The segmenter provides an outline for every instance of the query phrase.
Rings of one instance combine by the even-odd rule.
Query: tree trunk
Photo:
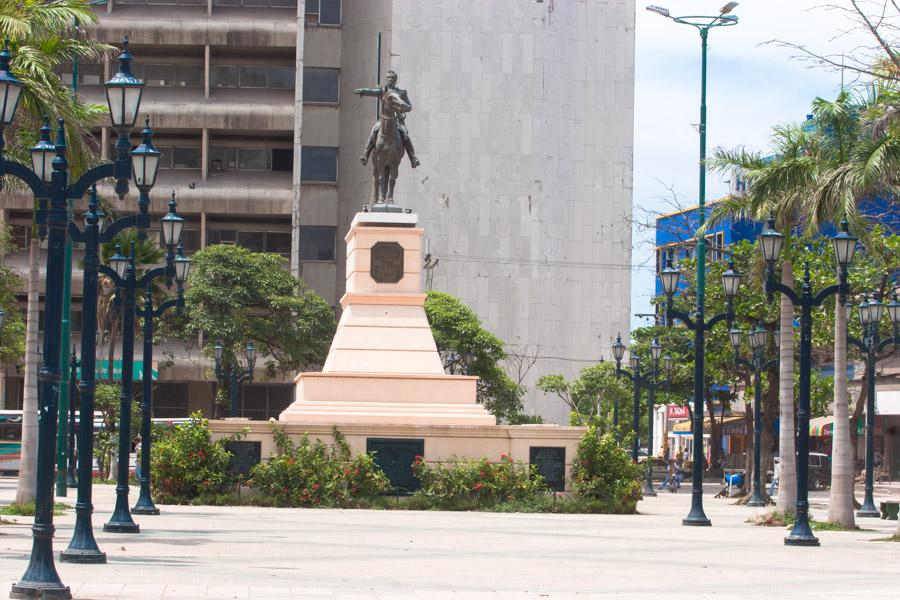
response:
[[[794,387],[793,383],[794,361],[793,328],[794,306],[787,296],[781,293],[780,317],[779,418],[779,440],[780,474],[776,510],[783,513],[795,513],[797,496],[794,403]],[[794,275],[792,262],[787,260],[783,261],[781,283],[789,287],[794,287]]]
[[[846,313],[840,303],[840,299],[836,296],[835,301],[834,381],[834,422],[833,426],[830,503],[827,520],[849,528],[855,527],[853,498],[854,480],[854,467],[852,459],[847,381],[847,324]]]
[[[38,392],[37,377],[40,358],[38,334],[40,277],[40,241],[35,235],[31,240],[29,250],[29,269],[27,303],[23,405],[22,434],[19,476],[15,500],[18,504],[34,501],[35,497],[38,435]]]

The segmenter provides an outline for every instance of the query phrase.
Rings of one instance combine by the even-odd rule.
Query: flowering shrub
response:
[[[435,505],[442,508],[461,508],[465,509],[492,505],[502,502],[516,501],[532,499],[545,489],[542,477],[537,474],[534,466],[514,461],[510,456],[502,454],[498,463],[490,463],[486,457],[476,461],[468,460],[458,460],[448,463],[428,463],[421,456],[417,456],[412,467],[421,484],[421,488],[416,492],[416,496],[428,498]]]
[[[155,440],[151,457],[151,479],[157,499],[163,503],[185,503],[199,495],[220,492],[230,483],[228,470],[231,454],[224,448],[227,442],[240,438],[243,434],[212,442],[207,420],[199,412],[191,415],[188,422],[169,429]]]
[[[335,429],[333,433],[334,441],[330,448],[320,441],[311,442],[305,434],[296,446],[278,426],[273,424],[273,434],[278,453],[270,457],[269,461],[256,465],[251,471],[251,479],[247,482],[258,494],[268,497],[278,506],[350,506],[360,499],[370,499],[385,493],[391,488],[388,479],[377,465],[372,454],[364,453],[353,458],[344,437]]]
[[[572,470],[572,488],[576,495],[582,498],[601,502],[607,506],[607,512],[618,513],[636,513],[636,504],[641,496],[640,478],[642,473],[642,467],[633,463],[625,450],[617,444],[613,434],[599,435],[596,425],[591,425],[578,443]]]

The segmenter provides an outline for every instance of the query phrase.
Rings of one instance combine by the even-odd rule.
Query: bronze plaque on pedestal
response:
[[[378,283],[397,283],[402,279],[404,268],[404,253],[403,248],[398,242],[378,242],[371,247],[371,259],[370,276]]]

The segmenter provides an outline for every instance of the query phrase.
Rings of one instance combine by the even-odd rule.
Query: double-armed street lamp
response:
[[[761,438],[762,428],[761,400],[762,396],[761,387],[761,373],[778,363],[778,358],[764,361],[764,353],[767,336],[767,331],[758,325],[748,333],[753,358],[749,360],[739,356],[742,334],[740,329],[734,328],[729,331],[729,337],[734,350],[734,360],[736,366],[744,366],[752,372],[754,379],[754,403],[753,407],[754,421],[754,439],[753,485],[752,496],[746,506],[761,507],[766,505],[762,492]]]
[[[880,517],[881,515],[874,503],[874,444],[876,363],[879,353],[893,345],[895,353],[900,347],[900,302],[895,292],[891,301],[886,307],[893,329],[893,335],[881,341],[878,330],[885,308],[874,293],[870,302],[865,295],[858,307],[858,314],[863,333],[863,340],[848,335],[848,343],[855,345],[865,355],[867,386],[865,436],[865,499],[856,516],[863,517]]]
[[[693,435],[692,495],[691,511],[681,523],[688,526],[708,526],[712,523],[706,516],[702,506],[703,454],[703,434],[704,422],[703,413],[704,397],[705,333],[719,322],[726,320],[730,323],[734,321],[733,300],[737,293],[741,282],[741,274],[735,271],[732,263],[722,275],[722,283],[727,303],[726,312],[717,314],[706,320],[702,301],[701,284],[698,279],[695,311],[690,314],[675,309],[673,305],[673,296],[678,288],[681,271],[672,267],[671,253],[667,253],[666,267],[659,274],[667,301],[665,317],[667,326],[673,326],[673,319],[679,319],[683,325],[694,332],[694,352]]]
[[[802,283],[799,292],[775,280],[775,264],[783,246],[784,236],[774,229],[775,220],[770,216],[764,229],[759,236],[759,245],[766,264],[766,276],[765,291],[771,303],[775,292],[786,295],[795,307],[800,307],[800,361],[797,418],[797,484],[796,521],[791,533],[784,540],[785,545],[818,546],[820,541],[812,534],[808,517],[808,481],[810,390],[812,334],[812,309],[821,305],[831,295],[838,294],[842,304],[850,289],[847,270],[853,258],[856,248],[857,238],[849,233],[847,220],[842,221],[840,230],[832,239],[834,252],[838,267],[838,284],[831,285],[814,294],[810,281],[809,264],[805,265]]]
[[[648,496],[656,496],[652,481],[652,465],[654,406],[655,396],[660,384],[658,379],[659,371],[659,362],[662,358],[666,375],[667,385],[675,361],[668,355],[662,357],[662,348],[657,339],[651,341],[650,350],[652,364],[649,373],[641,375],[641,358],[632,351],[629,358],[630,372],[621,368],[621,361],[624,356],[625,348],[619,335],[612,348],[614,357],[616,361],[616,376],[625,376],[633,382],[634,392],[633,421],[634,436],[632,456],[634,462],[638,462],[638,454],[639,442],[638,437],[640,413],[640,389],[641,385],[647,388],[648,396],[648,456],[643,495]]]
[[[149,269],[138,276],[135,255],[135,242],[131,243],[130,254],[127,258],[121,254],[121,248],[117,245],[116,252],[109,260],[112,267],[101,266],[100,271],[112,279],[117,289],[122,291],[123,317],[122,370],[121,380],[116,497],[116,503],[113,515],[104,526],[104,531],[119,533],[139,533],[139,526],[133,521],[128,505],[129,488],[128,483],[129,469],[131,410],[133,395],[133,373],[135,318],[140,315],[146,317],[146,309],[138,310],[136,306],[136,290],[145,288],[152,312],[152,283],[154,279],[164,277],[170,285],[173,278],[178,282],[179,299],[173,300],[167,308],[183,303],[183,284],[191,262],[181,255],[179,260],[175,254],[175,246],[179,243],[184,220],[175,213],[175,196],[169,203],[170,211],[161,219],[164,244],[167,250],[165,266]],[[145,514],[158,514],[149,494],[150,410],[150,396],[146,395],[142,404],[142,419],[145,423],[145,434],[142,438],[142,502],[138,503]],[[146,352],[148,341],[152,347],[152,313],[149,328],[145,320],[144,337]],[[152,375],[146,372],[153,354],[151,349],[149,355],[144,357],[144,388]]]
[[[184,283],[187,279],[190,271],[191,261],[184,256],[181,241],[181,233],[184,221],[175,211],[176,207],[174,190],[169,205],[169,211],[162,219],[163,238],[171,256],[171,242],[177,240],[178,248],[175,258],[167,261],[167,266],[148,270],[141,279],[144,283],[144,308],[136,308],[136,313],[143,321],[143,333],[141,425],[141,460],[139,497],[131,512],[135,514],[157,515],[160,511],[153,502],[150,483],[152,438],[152,370],[154,319],[161,317],[168,310],[174,307],[179,314],[184,310]],[[158,277],[165,277],[170,286],[173,275],[177,285],[177,297],[163,302],[154,310],[152,281]]]
[[[230,409],[229,413],[231,417],[237,417],[238,385],[246,380],[252,383],[256,360],[256,349],[252,340],[247,343],[245,353],[246,363],[247,367],[244,369],[235,364],[223,367],[223,357],[224,347],[220,339],[214,347],[215,359],[215,373],[218,380],[223,381],[227,378],[229,381]]]
[[[137,171],[149,166],[150,158],[132,152],[129,137],[138,113],[144,83],[131,75],[127,38],[119,58],[120,70],[105,86],[112,124],[118,133],[115,161],[95,167],[70,184],[69,179],[64,122],[58,121],[56,142],[51,144],[49,122],[42,128],[40,140],[31,150],[32,168],[5,158],[3,132],[12,125],[24,85],[12,74],[10,64],[12,58],[6,42],[0,56],[0,177],[11,176],[21,180],[34,193],[38,207],[36,217],[39,235],[48,239],[46,271],[45,320],[42,366],[39,372],[39,417],[33,543],[29,564],[21,580],[12,586],[11,597],[44,597],[67,598],[71,596],[69,588],[63,585],[56,570],[52,554],[53,520],[53,480],[61,372],[61,345],[64,271],[67,230],[72,231],[68,210],[70,203],[79,200],[94,183],[110,177],[115,179],[115,191],[121,200],[128,192],[132,166]],[[135,179],[141,192],[138,204],[139,213],[130,219],[143,235],[149,223],[149,188]],[[91,486],[91,453],[80,452],[79,482]],[[93,415],[93,389],[89,390],[90,404],[85,411],[83,388],[81,418]],[[76,513],[93,510],[80,493]],[[93,323],[97,315],[90,315],[90,305],[86,295],[84,322]],[[90,437],[93,424],[89,420],[89,426],[81,428],[81,438]],[[93,371],[92,365],[82,370],[82,376]]]

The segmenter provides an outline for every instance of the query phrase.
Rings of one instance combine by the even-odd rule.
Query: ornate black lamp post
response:
[[[648,389],[648,456],[643,495],[648,496],[657,496],[652,482],[652,461],[654,406],[655,394],[659,386],[658,375],[659,360],[662,354],[662,348],[657,339],[653,340],[650,347],[652,366],[649,374],[641,375],[640,357],[633,353],[629,357],[631,372],[621,369],[621,360],[624,355],[625,347],[618,335],[617,340],[613,347],[613,354],[616,361],[616,376],[624,375],[634,383],[634,402],[633,425],[635,437],[632,453],[633,460],[637,463],[639,446],[638,435],[640,412],[640,407],[639,403],[640,393],[639,389],[641,384]],[[669,362],[666,360],[667,378],[671,367]],[[670,364],[674,365],[674,361]]]
[[[239,369],[236,364],[223,368],[222,361],[223,352],[224,348],[220,339],[214,347],[215,357],[215,371],[217,379],[221,381],[228,377],[229,381],[230,407],[230,417],[237,417],[238,385],[246,380],[252,383],[256,359],[256,349],[252,340],[247,343],[246,350],[246,369]]]
[[[165,266],[146,270],[138,279],[135,261],[135,245],[132,241],[130,256],[126,259],[118,246],[115,255],[110,258],[111,267],[101,266],[100,271],[109,276],[124,294],[122,369],[120,400],[120,424],[118,444],[119,453],[117,466],[116,505],[112,517],[104,526],[104,531],[120,533],[139,533],[139,527],[132,519],[128,506],[128,485],[130,442],[131,408],[133,393],[134,320],[139,315],[146,317],[149,303],[150,319],[145,319],[144,336],[146,353],[148,342],[151,347],[149,355],[144,357],[144,385],[145,392],[151,375],[148,371],[150,364],[148,358],[152,358],[152,283],[155,278],[165,277],[169,285],[174,277],[178,282],[179,295],[183,305],[183,276],[187,275],[189,261],[182,256],[180,261],[176,260],[174,249],[180,238],[183,221],[175,212],[175,197],[169,202],[170,212],[162,218],[163,240],[167,250]],[[159,514],[149,495],[150,426],[150,394],[143,398],[142,412],[143,430],[145,434],[142,438],[142,472],[141,499],[138,504],[144,514]],[[135,294],[140,287],[146,290],[145,308],[142,312],[136,309]],[[178,305],[179,300],[173,300],[165,309]]]
[[[632,456],[633,462],[638,463],[639,443],[638,433],[639,429],[640,409],[640,387],[641,381],[638,356],[632,355],[629,360],[632,371],[625,370],[621,368],[621,362],[627,347],[622,343],[620,335],[617,335],[617,339],[612,348],[614,357],[616,364],[616,377],[625,376],[633,383],[633,424],[634,438],[632,444]]]
[[[56,144],[50,143],[50,127],[45,122],[40,141],[31,151],[32,169],[5,158],[2,133],[13,121],[23,84],[10,73],[11,56],[6,45],[0,55],[0,177],[9,175],[20,179],[31,189],[38,201],[37,221],[40,236],[47,234],[48,243],[46,275],[45,324],[42,367],[39,373],[39,434],[33,546],[28,567],[21,580],[12,586],[11,597],[44,597],[70,598],[70,590],[61,583],[52,556],[53,518],[53,482],[62,348],[61,341],[66,235],[70,223],[67,210],[69,202],[79,200],[93,183],[109,177],[116,179],[115,191],[122,199],[127,193],[131,167],[129,133],[133,129],[144,83],[131,76],[129,54],[126,47],[120,56],[120,72],[106,83],[106,94],[110,104],[112,123],[119,133],[116,161],[93,168],[76,181],[69,184],[64,123],[59,119]],[[138,205],[140,212],[136,219],[137,226],[146,228],[148,222],[147,201]],[[81,463],[87,467],[87,475],[79,474],[90,485],[91,454],[81,454]],[[86,312],[85,322],[93,320]]]
[[[753,354],[751,361],[739,356],[742,333],[740,329],[733,328],[729,332],[730,341],[734,349],[736,366],[744,366],[752,372],[754,377],[754,463],[752,496],[746,506],[761,507],[767,505],[762,495],[761,435],[762,431],[761,408],[761,373],[771,367],[778,364],[778,359],[764,360],[764,353],[767,331],[759,326],[757,326],[749,332],[748,336]]]
[[[774,280],[775,263],[783,246],[783,236],[774,229],[774,219],[769,217],[765,230],[759,236],[760,248],[767,265],[765,290],[771,302],[774,293],[778,292],[788,297],[795,307],[801,307],[800,327],[801,331],[800,349],[799,391],[797,417],[797,483],[796,522],[790,534],[785,539],[785,545],[817,546],[820,542],[812,533],[808,519],[808,479],[810,391],[812,331],[812,309],[819,306],[831,295],[840,294],[841,301],[851,291],[847,279],[847,270],[855,252],[857,238],[848,233],[848,224],[845,219],[841,224],[841,229],[832,239],[835,256],[839,269],[839,283],[822,289],[818,294],[813,295],[808,262],[805,266],[803,281],[799,292]]]
[[[688,526],[708,526],[712,523],[706,516],[702,506],[703,448],[703,425],[705,346],[705,332],[721,321],[726,320],[730,323],[734,320],[733,299],[737,293],[741,282],[741,275],[734,270],[733,263],[722,275],[722,282],[727,302],[726,312],[712,316],[708,321],[705,320],[704,305],[698,300],[695,310],[691,315],[673,308],[673,296],[678,287],[680,276],[680,270],[673,268],[671,253],[668,254],[666,267],[659,274],[667,299],[666,318],[667,326],[672,326],[674,319],[679,319],[689,329],[694,332],[694,344],[695,356],[694,369],[692,498],[691,510],[681,523]]]
[[[884,312],[885,305],[878,300],[873,293],[873,301],[868,301],[865,295],[858,307],[858,314],[863,332],[863,340],[848,335],[848,343],[855,345],[866,357],[867,396],[866,405],[865,444],[865,498],[862,506],[856,515],[860,517],[881,517],[880,511],[874,505],[874,447],[876,362],[879,353],[889,346],[894,346],[895,352],[900,346],[900,302],[896,292],[887,307],[890,320],[893,326],[893,336],[880,341],[878,327]]]
[[[152,439],[152,365],[154,320],[173,307],[180,313],[184,305],[184,283],[188,277],[191,263],[183,254],[183,248],[179,241],[178,252],[173,261],[174,274],[168,267],[160,267],[147,272],[144,303],[143,309],[138,309],[138,314],[143,320],[143,349],[141,450],[140,492],[138,500],[131,512],[135,514],[158,515],[159,511],[152,499],[150,480]],[[164,301],[154,310],[151,283],[154,277],[165,277],[170,278],[173,274],[177,283],[177,298]],[[163,219],[163,235],[165,240],[180,239],[181,229],[183,221],[175,212],[174,191],[173,198],[170,202],[170,211]]]

